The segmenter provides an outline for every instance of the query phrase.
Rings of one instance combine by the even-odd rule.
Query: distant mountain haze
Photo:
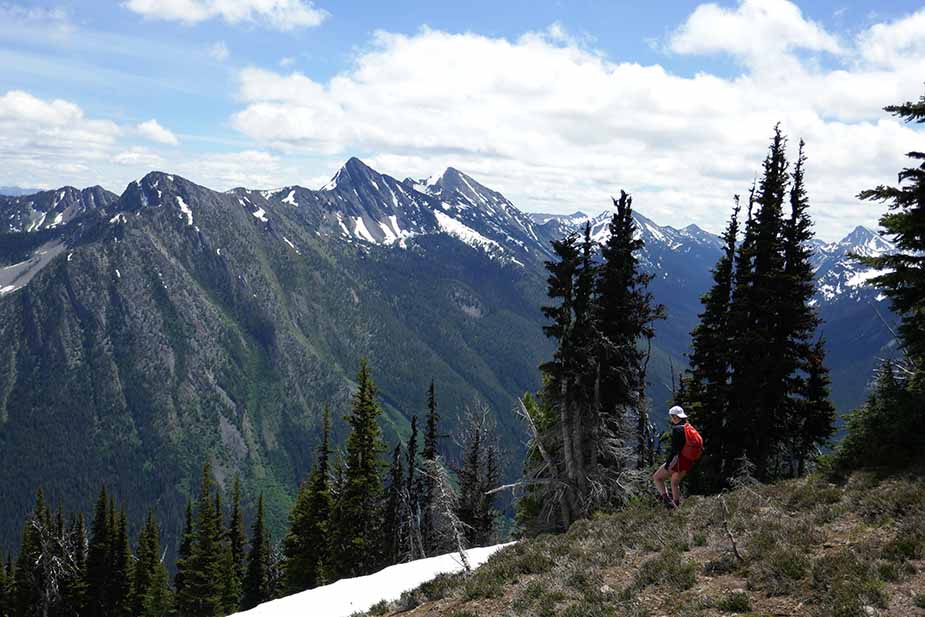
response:
[[[368,357],[384,409],[383,426],[389,444],[406,437],[411,416],[424,413],[427,385],[435,380],[446,451],[456,457],[452,436],[465,407],[485,401],[496,416],[509,476],[519,473],[525,432],[512,412],[517,397],[540,386],[539,365],[550,357],[553,347],[541,331],[549,243],[590,223],[595,240],[605,240],[610,214],[526,214],[500,194],[455,168],[429,180],[397,180],[351,158],[320,191],[294,186],[270,190],[235,189],[218,193],[174,175],[154,172],[130,184],[119,197],[98,187],[80,190],[69,187],[0,199],[0,420],[0,548],[13,548],[40,484],[51,502],[88,511],[102,481],[118,499],[126,498],[136,521],[152,505],[164,527],[165,545],[175,549],[187,497],[194,493],[202,463],[208,457],[222,486],[239,473],[249,500],[263,491],[275,539],[283,527],[292,495],[311,465],[325,402],[333,407],[335,443],[347,433],[343,422],[360,357]],[[871,367],[894,348],[888,302],[865,283],[873,274],[848,259],[848,254],[891,251],[893,246],[869,230],[860,227],[840,242],[816,246],[817,296],[833,377],[832,395],[842,413],[862,401]],[[644,269],[655,275],[650,288],[669,316],[657,324],[647,387],[657,419],[670,398],[672,383],[683,369],[690,336],[722,246],[718,237],[693,225],[679,229],[659,225],[637,212]]]

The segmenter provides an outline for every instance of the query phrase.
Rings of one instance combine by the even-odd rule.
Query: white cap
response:
[[[669,415],[678,417],[684,419],[688,417],[681,406],[674,406],[668,410]]]

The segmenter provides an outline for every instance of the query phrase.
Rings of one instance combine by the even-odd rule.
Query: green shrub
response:
[[[706,574],[715,576],[728,574],[733,572],[740,566],[733,555],[726,553],[717,559],[708,561],[704,565],[704,573]]]
[[[810,567],[810,561],[805,552],[790,546],[783,546],[772,550],[766,558],[751,565],[749,569],[748,583],[750,588],[765,590],[771,595],[781,595],[796,592],[798,582],[804,579]]]
[[[863,607],[867,605],[886,607],[888,598],[884,583],[877,575],[875,569],[868,559],[858,551],[850,549],[844,549],[829,555],[818,558],[813,562],[811,582],[819,600],[820,610],[833,617],[863,617]]]
[[[669,548],[664,550],[658,555],[644,562],[636,573],[634,584],[635,588],[642,588],[650,585],[667,584],[677,589],[685,590],[690,588],[696,583],[696,566],[692,563],[684,561],[678,552]]]
[[[913,603],[916,607],[920,608],[925,609],[925,594],[918,594],[913,599]]]
[[[383,600],[371,606],[368,612],[371,615],[384,615],[388,612],[389,608],[389,602]]]
[[[705,546],[707,543],[707,533],[700,531],[693,533],[692,541],[694,546],[699,547]]]
[[[799,484],[791,491],[786,500],[786,506],[792,510],[811,510],[820,505],[830,506],[839,502],[843,495],[843,490],[839,487],[829,483],[819,477],[814,476]]]
[[[896,561],[925,559],[925,514],[918,513],[904,518],[897,530],[895,536],[884,548],[884,557]]]
[[[504,587],[504,582],[499,576],[480,576],[476,573],[468,578],[465,583],[463,589],[464,596],[466,600],[470,600],[486,598],[497,598],[503,595]]]
[[[722,611],[736,613],[744,613],[751,610],[751,606],[749,596],[744,592],[740,591],[725,593],[716,603],[716,607]]]

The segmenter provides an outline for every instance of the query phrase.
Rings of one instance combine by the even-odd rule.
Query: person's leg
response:
[[[669,476],[669,473],[665,465],[661,465],[653,475],[652,479],[660,495],[663,497],[667,497],[667,491],[665,481]]]
[[[679,488],[680,482],[686,475],[687,471],[676,471],[671,474],[672,495],[674,503],[678,506],[680,503],[680,490]]]

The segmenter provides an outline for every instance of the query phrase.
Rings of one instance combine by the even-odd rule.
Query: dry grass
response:
[[[857,475],[840,487],[815,478],[742,488],[719,497],[691,498],[678,511],[667,511],[653,501],[637,501],[622,511],[575,523],[566,534],[535,537],[500,552],[470,576],[442,576],[378,611],[415,617],[466,617],[488,615],[505,617],[602,616],[656,617],[785,616],[868,617],[872,615],[925,616],[925,483],[916,479],[880,480],[873,476]],[[734,554],[731,538],[735,540],[741,559]]]

